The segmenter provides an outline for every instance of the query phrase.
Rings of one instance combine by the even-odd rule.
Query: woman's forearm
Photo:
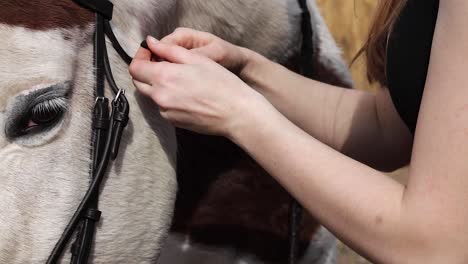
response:
[[[280,65],[270,61],[262,56],[252,52],[246,51],[249,60],[241,74],[241,78],[263,95],[282,113],[290,120],[302,129],[327,145],[353,158],[380,170],[390,170],[398,168],[406,164],[409,160],[411,145],[409,138],[409,133],[401,132],[403,126],[399,120],[390,114],[381,114],[389,111],[379,111],[377,105],[383,106],[382,102],[375,102],[385,96],[384,92],[376,94],[357,90],[346,89],[311,80],[297,74]]]
[[[315,139],[295,126],[271,107],[266,111],[255,109],[248,112],[252,113],[244,127],[240,127],[234,131],[230,138],[242,147],[307,208],[321,223],[327,223],[327,227],[355,249],[373,259],[387,263],[401,263],[392,258],[396,255],[404,257],[409,256],[412,247],[418,245],[417,241],[412,241],[412,234],[400,217],[402,199],[404,187],[377,171],[339,153]]]

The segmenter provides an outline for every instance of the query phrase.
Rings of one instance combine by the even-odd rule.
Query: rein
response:
[[[91,181],[88,189],[81,202],[47,260],[47,264],[56,264],[61,257],[74,232],[77,231],[76,239],[73,243],[71,249],[72,257],[71,264],[84,264],[88,262],[96,230],[96,225],[100,219],[101,213],[98,209],[99,191],[104,177],[109,167],[109,163],[117,158],[123,131],[129,121],[129,103],[125,96],[125,91],[118,88],[112,73],[107,50],[106,41],[106,35],[120,56],[128,65],[133,60],[124,50],[115,36],[110,25],[113,14],[113,4],[108,0],[72,0],[79,5],[96,13],[94,41],[95,93],[95,104],[93,112],[92,156]],[[302,10],[302,20],[301,25],[303,40],[301,51],[300,74],[310,78],[314,76],[314,66],[312,62],[315,49],[313,39],[314,35],[310,13],[308,9],[306,0],[297,0]],[[297,263],[298,244],[302,214],[302,208],[294,198],[291,203],[289,233],[289,252],[288,263],[293,264]],[[106,79],[114,96],[109,109],[109,99],[105,97],[105,83]],[[143,42],[141,46],[148,49],[147,44]]]

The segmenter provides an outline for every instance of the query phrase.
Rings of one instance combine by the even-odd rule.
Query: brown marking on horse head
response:
[[[43,30],[59,28],[68,28],[78,26],[83,27],[93,22],[93,13],[77,4],[72,0],[2,0],[0,11],[0,23],[16,26],[20,26],[31,29],[38,30]]]

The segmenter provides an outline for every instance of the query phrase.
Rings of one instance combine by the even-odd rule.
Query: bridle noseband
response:
[[[110,162],[116,159],[122,137],[123,131],[129,120],[129,104],[125,96],[124,90],[118,88],[111,71],[105,38],[108,37],[114,48],[120,56],[128,65],[133,60],[124,50],[116,38],[109,23],[113,15],[113,4],[108,0],[72,0],[78,4],[96,13],[94,42],[95,90],[95,103],[93,114],[92,155],[91,182],[85,195],[48,259],[46,264],[56,264],[61,257],[74,232],[78,231],[71,249],[72,255],[71,264],[84,264],[88,262],[94,238],[97,223],[100,219],[101,213],[98,209],[98,201],[101,184],[106,173]],[[302,11],[302,29],[303,39],[301,65],[301,73],[308,77],[313,77],[314,70],[311,61],[314,54],[313,32],[311,24],[311,16],[308,10],[306,0],[298,0]],[[297,260],[298,250],[297,246],[299,238],[302,210],[301,206],[293,199],[290,214],[290,228],[289,233],[290,243],[288,264],[294,264]],[[105,83],[106,79],[114,96],[109,109],[109,99],[105,97]],[[148,48],[143,42],[143,47]]]
[[[87,263],[94,238],[96,223],[100,220],[101,213],[98,209],[98,201],[101,184],[106,173],[110,162],[116,159],[118,153],[123,131],[129,121],[129,104],[125,96],[125,92],[117,86],[112,73],[109,61],[105,37],[109,38],[116,50],[125,62],[130,63],[132,59],[123,49],[115,37],[109,22],[112,18],[113,10],[113,4],[107,0],[73,0],[78,4],[95,12],[96,18],[94,41],[95,93],[95,104],[93,112],[92,163],[91,173],[92,177],[89,188],[73,216],[53,250],[47,261],[48,264],[57,263],[74,232],[78,229],[76,240],[72,245],[72,256],[71,263],[76,264]],[[109,112],[109,100],[105,96],[105,79],[115,96],[111,103]]]

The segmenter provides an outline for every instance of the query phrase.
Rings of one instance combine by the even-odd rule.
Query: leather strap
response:
[[[104,0],[105,1],[99,0],[72,0],[81,6],[101,15],[104,18],[108,20],[112,20],[113,14],[113,5],[110,1]]]
[[[119,47],[118,52],[127,63],[132,60],[125,52],[115,37],[108,21],[112,18],[113,4],[107,0],[73,0],[77,3],[96,12],[96,19],[94,43],[95,87],[96,102],[93,113],[92,166],[92,175],[89,188],[73,216],[53,250],[47,261],[48,264],[55,264],[62,255],[64,249],[74,232],[78,228],[77,238],[72,246],[72,258],[71,263],[82,264],[88,263],[97,223],[102,213],[98,210],[98,202],[100,186],[108,168],[109,163],[117,157],[123,131],[128,122],[129,110],[129,105],[123,90],[119,89],[116,84],[110,67],[105,40],[105,35],[111,35],[111,41],[114,47]],[[107,80],[115,96],[111,104],[111,113],[109,113],[109,101],[105,96],[105,80]]]

